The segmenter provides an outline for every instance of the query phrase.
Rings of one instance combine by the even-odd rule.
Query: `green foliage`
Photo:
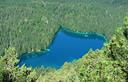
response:
[[[110,42],[105,44],[105,48],[104,46],[101,50],[93,51],[92,50],[87,54],[80,59],[71,63],[65,63],[63,67],[57,71],[51,72],[43,76],[40,76],[37,80],[37,82],[42,82],[40,81],[49,82],[84,82],[127,82],[128,80],[128,72],[127,68],[128,64],[128,40],[124,33],[124,32],[127,28],[126,24],[125,27],[124,27],[117,29],[114,35],[110,41]],[[125,20],[125,24],[127,23]]]
[[[5,50],[5,52],[4,56],[1,56],[0,61],[0,82],[35,82],[36,78],[37,78],[36,75],[35,71],[30,68],[25,68],[27,67],[23,66],[20,68],[16,66],[17,62],[18,62],[17,57],[16,51],[14,47],[10,47],[10,48]]]
[[[80,78],[80,82],[87,82],[85,81],[94,82],[118,82],[116,81],[124,82],[124,78],[125,74],[121,71],[121,69],[117,64],[119,63],[116,61],[112,61],[111,58],[108,58],[102,49],[101,51],[97,51],[93,52],[93,51],[90,52],[81,59],[79,60],[81,61],[78,61],[76,70],[77,70],[79,78]]]
[[[124,25],[126,26],[119,29],[117,29],[117,31],[114,36],[111,40],[109,44],[108,49],[109,53],[108,51],[108,56],[112,57],[114,61],[115,60],[119,62],[118,66],[121,67],[122,71],[126,74],[126,79],[127,81],[126,82],[128,81],[128,36],[127,38],[128,34],[128,30],[127,25],[128,27],[127,23],[128,25],[128,17],[125,18],[125,22]]]
[[[1,69],[0,70],[1,70],[1,74],[3,78],[2,80],[6,82],[6,81],[9,82],[7,81],[12,82],[13,79],[12,74],[13,71],[15,67],[15,64],[18,62],[16,53],[15,48],[10,48],[6,50],[5,51],[5,55],[2,57],[1,57],[0,61],[1,59],[0,67],[1,65]]]
[[[18,57],[25,52],[38,51],[47,47],[58,30],[60,25],[65,26],[65,27],[74,31],[91,32],[97,32],[106,35],[109,39],[114,32],[116,27],[121,25],[122,19],[127,13],[128,1],[126,0],[69,0],[43,0],[45,1],[39,0],[0,0],[0,55],[1,53],[0,62],[0,82],[57,82],[123,82],[127,82],[128,76],[128,38],[127,40],[128,34],[128,17],[125,18],[124,27],[118,29],[112,38],[109,43],[107,43],[103,49],[95,51],[91,51],[80,59],[71,63],[65,63],[63,67],[59,70],[38,68],[37,69],[27,68],[26,66],[18,67],[16,65],[18,61],[17,57]]]
[[[125,19],[124,23],[125,27],[128,27],[128,15],[126,18],[125,16]]]
[[[126,0],[98,0],[42,0],[0,0],[0,50],[0,54],[3,54],[5,48],[9,48],[7,47],[12,46],[16,47],[16,50],[19,56],[20,54],[27,52],[38,51],[42,49],[46,49],[51,42],[55,34],[58,30],[60,26],[61,25],[74,31],[91,32],[97,32],[103,34],[109,39],[114,32],[114,31],[117,26],[121,26],[122,19],[126,14],[127,16],[128,8],[127,10],[128,5],[122,4],[124,3],[128,4]]]
[[[20,67],[20,68],[16,66],[17,62],[18,62],[17,58],[18,56],[14,47],[10,47],[7,49],[5,49],[4,55],[0,57],[0,82],[43,82],[86,82],[119,82],[127,82],[128,76],[128,72],[127,68],[128,64],[128,55],[127,57],[128,51],[128,40],[126,36],[127,32],[127,25],[124,25],[125,27],[120,28],[116,30],[116,32],[110,41],[110,42],[105,44],[105,48],[104,46],[101,50],[93,51],[91,50],[85,55],[80,59],[71,63],[65,63],[61,69],[57,70],[50,68],[52,69],[35,68],[37,69],[28,68],[25,66]]]
[[[122,68],[118,66],[119,62],[117,61],[113,61],[111,57],[110,59],[106,54],[105,56],[105,52],[102,50],[99,51],[95,51],[97,52],[91,51],[83,57],[77,61],[76,61],[72,63],[65,63],[63,67],[60,69],[56,71],[48,72],[46,75],[40,76],[39,77],[37,80],[37,82],[43,82],[41,81],[46,82],[119,82],[117,81],[121,82],[125,82],[125,76],[126,74],[120,69]]]

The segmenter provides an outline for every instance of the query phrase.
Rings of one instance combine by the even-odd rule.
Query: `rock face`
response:
[[[124,36],[128,39],[128,28],[124,29],[124,33],[123,31]]]

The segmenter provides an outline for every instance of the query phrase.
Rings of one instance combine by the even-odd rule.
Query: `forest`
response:
[[[74,62],[70,63],[65,62],[65,64],[61,67],[62,68],[57,70],[52,68],[36,68],[34,69],[30,67],[31,68],[28,68],[24,65],[21,67],[16,66],[19,60],[18,59],[18,55],[16,51],[15,47],[10,47],[4,51],[4,55],[0,57],[0,82],[128,82],[128,54],[128,17],[126,17],[125,20],[124,25],[120,28],[117,29],[108,43],[107,42],[101,50],[94,51],[90,50],[87,54],[78,60]]]
[[[101,0],[79,0],[53,0],[43,0],[45,1],[39,0],[0,0],[0,50],[0,54],[4,54],[4,49],[10,47],[8,46],[16,47],[16,50],[19,55],[22,55],[22,53],[30,52],[44,50],[48,47],[52,40],[54,36],[60,27],[61,26],[63,26],[70,29],[74,31],[89,32],[95,32],[100,33],[104,35],[108,38],[110,38],[114,32],[115,28],[122,26],[123,18],[128,15],[128,8],[127,10],[128,4],[127,6],[128,2],[127,0]]]
[[[43,0],[45,1],[39,0],[0,0],[0,82],[128,82],[128,16],[128,1],[126,0],[109,0],[111,1],[105,0],[66,0]],[[69,63],[67,62],[58,70],[51,68],[31,68],[33,67],[27,68],[24,64],[22,67],[18,67],[17,64],[19,62],[19,58],[23,53],[36,52],[41,50],[45,50],[51,42],[55,34],[59,30],[60,26],[62,26],[75,32],[79,31],[82,32],[95,32],[100,33],[107,37],[109,41],[105,43],[103,49],[95,51],[91,50],[85,55],[81,58],[74,62]],[[122,19],[125,18],[125,20]]]

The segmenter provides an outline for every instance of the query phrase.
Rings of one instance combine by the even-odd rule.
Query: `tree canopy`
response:
[[[104,47],[100,50],[92,51],[91,49],[88,53],[78,60],[75,61],[71,63],[67,63],[67,62],[58,70],[50,68],[49,69],[45,68],[38,68],[32,69],[34,68],[27,68],[24,64],[22,67],[18,67],[16,64],[18,63],[18,56],[15,47],[10,47],[7,49],[5,49],[4,55],[0,57],[0,82],[43,82],[41,81],[46,82],[88,82],[86,81],[93,82],[127,82],[128,80],[128,40],[127,33],[128,27],[127,23],[128,17],[125,18],[124,26],[120,28],[117,29],[115,33],[111,39],[108,43],[105,43]]]

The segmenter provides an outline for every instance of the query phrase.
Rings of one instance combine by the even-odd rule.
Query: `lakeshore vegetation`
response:
[[[27,52],[38,51],[46,49],[51,42],[56,33],[60,27],[61,25],[73,31],[78,32],[76,31],[83,32],[95,32],[100,33],[104,35],[108,38],[110,39],[110,38],[114,32],[115,28],[122,25],[123,20],[121,19],[125,18],[123,17],[128,15],[128,8],[127,10],[128,5],[128,1],[126,0],[98,0],[48,0],[0,0],[0,50],[0,54],[4,54],[4,49],[9,47],[10,46],[16,47],[16,52],[20,55]]]
[[[128,54],[128,17],[126,17],[124,24],[125,25],[120,28],[118,28],[113,36],[108,43],[107,42],[101,50],[93,51],[91,50],[85,55],[81,58],[71,63],[69,63],[65,62],[65,63],[61,68],[57,70],[52,68],[29,68],[25,67],[24,65],[21,67],[16,66],[19,60],[17,58],[18,56],[15,47],[10,47],[7,49],[5,49],[4,56],[1,56],[0,59],[0,82],[128,82]]]
[[[128,14],[128,0],[110,0],[112,1],[104,0],[65,0],[43,0],[45,1],[39,0],[0,0],[0,58],[0,82],[128,82],[128,17],[125,18],[124,24],[122,24],[123,18],[125,16]],[[73,30],[75,32],[79,31],[84,32],[95,32],[103,34],[109,39],[109,43],[105,43],[104,47],[100,50],[94,51],[90,50],[87,54],[80,59],[71,63],[64,62],[66,63],[58,70],[51,68],[27,68],[26,66],[18,67],[17,64],[19,60],[18,57],[26,52],[38,51],[42,49],[46,49],[49,44],[57,31],[58,31],[60,25],[64,26],[69,29]],[[113,31],[116,29],[116,32]]]

